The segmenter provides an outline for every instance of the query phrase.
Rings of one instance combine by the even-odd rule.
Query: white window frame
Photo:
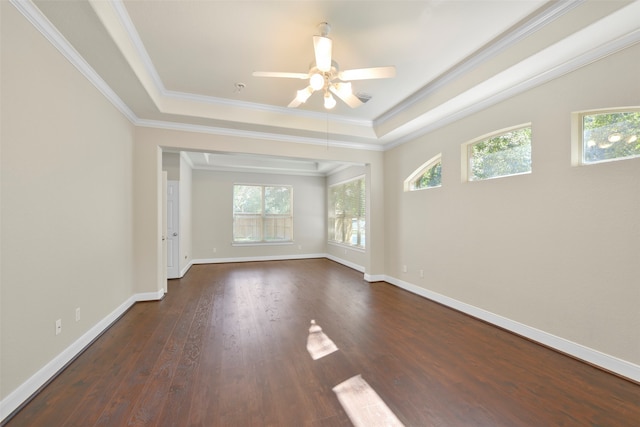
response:
[[[429,170],[435,167],[440,163],[442,168],[442,154],[441,152],[424,163],[413,172],[404,182],[404,192],[413,191],[418,191],[442,187],[442,182],[438,185],[419,188],[416,188],[415,183],[417,181]]]
[[[328,243],[333,244],[346,246],[357,249],[364,250],[366,246],[367,209],[366,175],[361,175],[356,177],[330,185],[327,189],[327,235]],[[357,216],[356,219],[358,226],[357,244],[353,244],[349,241],[336,240],[335,238],[332,238],[331,227],[334,227],[334,233],[335,231],[335,224],[331,223],[332,213],[335,215],[335,207],[332,203],[331,198],[331,189],[340,186],[344,186],[355,181],[363,180],[364,186],[364,195],[360,195],[359,199],[364,206],[360,205],[359,212],[363,212],[363,216]],[[343,231],[343,238],[344,236],[344,229]]]
[[[273,245],[280,245],[293,244],[294,238],[294,203],[293,186],[284,184],[266,184],[244,183],[233,183],[232,200],[232,246]],[[235,187],[237,186],[261,187],[261,221],[262,225],[261,236],[261,240],[246,241],[242,240],[236,240],[235,231],[236,212],[234,207],[235,195]],[[282,215],[265,214],[265,200],[264,196],[266,187],[280,187],[289,189],[290,197],[290,215]],[[272,218],[277,216],[286,218],[290,218],[291,226],[290,239],[276,240],[264,240],[265,232],[264,228],[266,225],[265,218]]]
[[[502,175],[486,178],[472,179],[472,147],[476,144],[517,130],[529,128],[532,128],[531,147],[533,152],[533,131],[531,123],[526,123],[506,128],[486,134],[467,142],[461,145],[461,162],[462,182],[476,182],[515,176],[531,174],[532,172],[532,164],[529,171]]]
[[[586,166],[639,158],[640,155],[636,155],[593,161],[586,161],[585,156],[585,151],[584,132],[583,125],[585,116],[603,114],[608,114],[630,112],[640,112],[640,107],[622,107],[592,110],[576,112],[572,113],[572,139],[571,162],[573,166]]]

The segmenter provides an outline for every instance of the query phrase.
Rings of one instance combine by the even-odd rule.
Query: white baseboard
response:
[[[249,257],[223,258],[197,259],[192,260],[190,264],[204,264],[227,263],[249,262],[270,261],[292,260],[297,259],[302,259],[323,258],[327,257],[326,254],[293,254],[291,255],[261,256]]]
[[[509,319],[479,308],[445,296],[390,276],[385,276],[385,281],[408,291],[462,312],[497,326],[581,360],[636,382],[640,382],[640,366],[593,349]]]
[[[387,280],[385,275],[370,275],[365,273],[364,275],[364,279],[368,282],[372,283],[373,282],[379,282]]]
[[[364,279],[370,282],[384,281],[413,293],[434,301],[495,325],[579,359],[636,382],[640,382],[640,366],[556,336],[448,297],[390,276],[365,274]],[[136,302],[160,300],[165,292],[159,291],[133,295],[32,376],[0,402],[0,422],[10,415],[51,379]],[[307,255],[302,256],[234,258],[224,258],[193,260],[189,267],[193,264],[258,261],[313,258],[327,258],[364,273],[364,268],[345,260],[326,254]]]
[[[193,261],[190,261],[180,272],[180,278],[184,277],[184,276],[192,266],[193,265]]]
[[[127,308],[127,309],[136,302],[152,301],[156,301],[161,300],[164,296],[165,293],[164,290],[159,290],[161,291],[153,292],[141,293],[137,294],[132,297],[134,301]]]
[[[364,267],[344,259],[335,256],[330,254],[324,254],[323,257],[351,268],[355,270],[360,272],[365,273],[365,269]]]
[[[0,401],[0,424],[42,387],[48,383],[61,370],[76,357],[94,340],[102,334],[105,330],[134,304],[140,301],[151,301],[161,299],[164,295],[163,291],[135,294],[129,298],[107,316],[100,321],[78,339],[49,362],[26,381]]]
[[[295,255],[273,256],[242,257],[238,258],[217,258],[192,260],[191,264],[203,264],[224,263],[245,262],[268,261],[273,261],[297,259],[306,259],[325,258],[346,266],[360,272],[364,273],[364,279],[369,282],[381,281],[385,281],[385,276],[381,275],[372,276],[365,274],[365,268],[362,266],[327,253],[323,253],[321,254],[309,254]]]
[[[382,281],[386,280],[386,276],[382,275],[369,275],[365,273],[365,268],[362,266],[327,253],[323,253],[321,254],[287,255],[283,256],[264,256],[252,257],[230,258],[217,258],[192,260],[191,264],[201,264],[224,263],[242,262],[263,261],[271,261],[295,259],[304,259],[325,258],[346,266],[360,272],[364,273],[364,280],[371,282]]]

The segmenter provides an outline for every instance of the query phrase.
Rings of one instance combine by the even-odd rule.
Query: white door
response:
[[[162,175],[162,209],[161,207],[162,215],[162,264],[160,268],[160,277],[159,290],[163,290],[166,294],[168,289],[167,276],[167,202],[167,172],[163,170]]]
[[[179,278],[180,274],[179,255],[179,196],[178,191],[179,181],[168,181],[167,184],[167,266],[167,278],[172,279]]]

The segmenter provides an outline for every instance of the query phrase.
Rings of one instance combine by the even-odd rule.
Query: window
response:
[[[233,243],[290,242],[293,238],[292,191],[292,186],[246,185],[236,184],[234,188],[233,201]]]
[[[604,162],[619,159],[640,157],[640,110],[635,111],[610,111],[594,113],[584,113],[579,115],[580,119],[582,163],[586,164]]]
[[[468,164],[467,175],[469,181],[481,180],[526,173],[531,173],[531,127],[519,127],[466,145]]]
[[[329,241],[364,248],[365,244],[366,208],[365,181],[365,177],[361,177],[342,183],[330,186],[328,193],[328,237]]]
[[[429,160],[412,173],[404,182],[404,191],[412,191],[441,186],[441,169],[442,163],[441,158],[441,154],[438,155]]]

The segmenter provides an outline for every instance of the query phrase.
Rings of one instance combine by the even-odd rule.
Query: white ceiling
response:
[[[99,84],[118,107],[137,125],[193,130],[232,135],[258,135],[263,138],[379,150],[387,149],[495,102],[549,80],[640,40],[640,0],[532,0],[332,1],[302,0],[298,1],[86,0],[58,1],[36,0],[16,3],[23,13],[40,20],[39,27],[74,48],[67,56],[98,76]],[[318,34],[317,24],[330,22],[334,58],[343,69],[393,65],[398,69],[396,78],[353,82],[354,91],[372,96],[370,101],[355,110],[340,102],[332,111],[325,110],[317,93],[296,110],[285,107],[307,83],[301,80],[252,77],[252,71],[307,72],[313,57],[312,36]],[[195,166],[201,162],[190,154]]]

